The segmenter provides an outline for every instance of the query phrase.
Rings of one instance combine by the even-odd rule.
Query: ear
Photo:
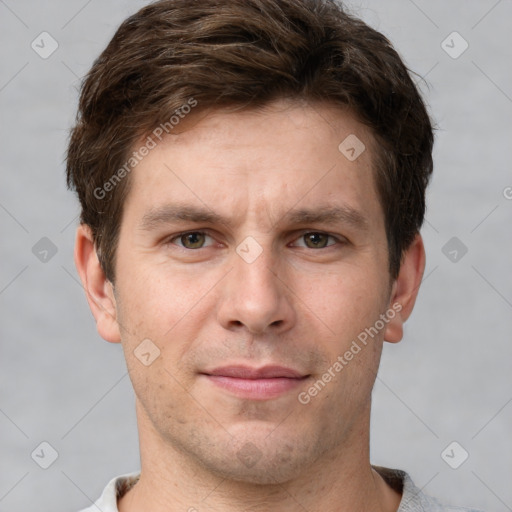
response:
[[[121,341],[120,330],[117,320],[117,316],[116,303],[112,284],[106,277],[101,267],[97,254],[91,231],[89,226],[83,224],[78,227],[76,235],[74,255],[75,264],[81,280],[90,308],[95,319],[98,332],[106,341],[117,343]]]
[[[422,236],[418,233],[410,246],[404,255],[398,276],[394,282],[391,291],[389,308],[396,313],[394,317],[390,319],[386,326],[383,340],[394,343],[401,341],[403,334],[403,325],[410,315],[413,309],[422,279],[425,267],[425,251]]]

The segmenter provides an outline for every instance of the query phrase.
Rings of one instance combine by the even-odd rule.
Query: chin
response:
[[[248,484],[261,485],[282,484],[297,478],[318,459],[322,456],[322,451],[329,451],[319,443],[311,442],[311,439],[301,438],[292,439],[291,436],[269,437],[268,432],[260,432],[259,435],[236,435],[237,442],[230,439],[223,448],[221,443],[216,444],[215,451],[196,453],[197,458],[203,467],[222,478]]]
[[[256,463],[250,467],[245,463],[233,458],[229,460],[225,460],[220,464],[215,464],[215,467],[209,467],[208,469],[224,479],[247,484],[258,485],[281,485],[286,483],[299,477],[304,470],[304,467],[309,467],[303,461],[295,460],[289,460],[285,462],[281,462],[278,456],[274,455],[269,458],[264,456]]]

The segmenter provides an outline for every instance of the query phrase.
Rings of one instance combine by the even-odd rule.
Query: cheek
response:
[[[192,321],[186,313],[191,307],[179,301],[176,296],[165,293],[165,288],[156,282],[141,286],[132,281],[131,285],[124,290],[125,296],[119,311],[124,328],[122,343],[128,371],[136,396],[154,422],[166,424],[171,418],[180,423],[187,423],[189,414],[185,414],[187,391],[193,383],[190,369],[183,362],[190,347],[190,341],[196,337],[198,326],[202,324],[196,320]]]
[[[362,331],[374,324],[386,306],[388,297],[386,284],[381,273],[369,266],[339,268],[339,272],[317,277],[298,277],[294,290],[297,296],[301,298],[297,305],[305,308],[305,313],[316,318],[316,323],[322,327],[341,343],[341,348],[344,343],[349,342]]]
[[[132,386],[140,404],[145,410],[154,425],[159,425],[165,429],[171,430],[174,424],[185,424],[191,421],[196,413],[195,408],[197,408],[195,402],[191,401],[184,384],[182,377],[176,369],[168,370],[167,365],[163,357],[159,357],[148,367],[141,365],[139,361],[132,359],[131,362],[127,361]]]
[[[202,278],[174,269],[166,269],[161,266],[146,266],[140,265],[136,273],[131,279],[124,276],[122,289],[118,290],[118,318],[122,327],[122,342],[128,367],[135,387],[142,391],[146,385],[156,390],[162,382],[165,388],[172,388],[179,384],[177,391],[190,387],[190,370],[186,365],[189,353],[201,336],[201,331],[206,324],[211,307],[212,297],[207,295],[216,277],[206,275]],[[143,364],[153,360],[148,368]],[[178,380],[173,382],[173,376]]]
[[[339,439],[340,435],[347,435],[353,426],[358,424],[358,419],[364,418],[369,413],[371,402],[371,395],[379,364],[381,344],[377,343],[370,343],[365,346],[360,346],[361,350],[352,356],[351,360],[346,359],[345,350],[334,353],[331,362],[310,386],[300,395],[302,415],[309,414],[320,424],[323,438],[335,440]],[[338,360],[339,355],[342,359],[343,363]]]
[[[138,332],[145,330],[158,338],[165,336],[168,331],[174,329],[182,319],[195,312],[195,306],[207,292],[209,288],[209,280],[195,277],[188,272],[184,272],[165,264],[146,264],[142,262],[135,262],[130,268],[136,268],[137,272],[127,273],[123,276],[123,287],[120,291],[121,297],[121,312],[126,324],[130,325],[133,331]]]

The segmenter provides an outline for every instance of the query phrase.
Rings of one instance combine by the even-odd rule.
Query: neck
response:
[[[188,454],[164,441],[155,431],[149,419],[139,408],[138,412],[141,455],[141,475],[138,482],[118,503],[119,512],[142,512],[147,509],[156,512],[237,512],[248,509],[257,512],[295,512],[300,509],[314,512],[367,511],[396,512],[401,496],[388,486],[383,479],[371,466],[369,460],[369,407],[365,414],[365,424],[355,426],[343,444],[320,459],[295,478],[284,483],[269,484],[256,484],[231,480],[215,474],[203,467]]]

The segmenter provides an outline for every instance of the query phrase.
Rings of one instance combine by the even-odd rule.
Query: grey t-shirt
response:
[[[474,509],[455,507],[443,504],[436,499],[425,494],[414,484],[409,476],[405,471],[373,466],[392,488],[396,490],[402,494],[402,498],[397,512],[481,512]],[[139,477],[140,473],[129,473],[112,479],[105,488],[101,496],[94,504],[80,512],[118,512],[117,504],[117,500],[127,492],[137,481]]]

